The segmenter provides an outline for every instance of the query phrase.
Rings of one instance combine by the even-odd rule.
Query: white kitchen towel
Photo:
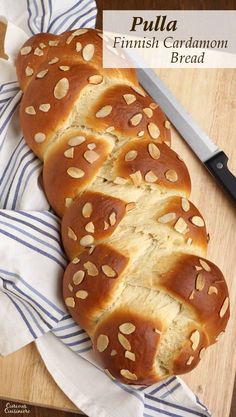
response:
[[[91,417],[151,417],[162,416],[185,417],[209,417],[209,413],[190,390],[178,378],[174,377],[150,387],[136,387],[126,386],[110,379],[98,366],[92,350],[89,337],[69,316],[62,301],[61,284],[64,268],[67,261],[60,242],[60,220],[52,213],[41,187],[41,174],[42,164],[25,143],[19,124],[18,107],[21,96],[14,69],[14,58],[21,44],[32,34],[42,31],[50,31],[56,33],[76,27],[91,27],[95,26],[96,6],[93,0],[68,0],[64,2],[59,0],[0,0],[0,16],[4,16],[9,20],[6,38],[6,53],[10,56],[8,61],[0,60],[0,354],[6,355],[35,340],[41,355],[49,371],[57,383],[74,403]]]

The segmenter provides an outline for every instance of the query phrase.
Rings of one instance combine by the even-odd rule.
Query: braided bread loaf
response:
[[[65,272],[63,289],[65,302],[72,316],[90,335],[95,349],[108,373],[126,383],[151,384],[173,374],[185,373],[196,366],[206,348],[216,341],[225,328],[229,317],[229,301],[227,287],[222,273],[213,263],[204,259],[208,240],[204,221],[197,208],[187,199],[190,192],[190,178],[184,162],[170,147],[170,126],[159,106],[140,88],[133,69],[103,69],[102,64],[102,34],[95,30],[80,29],[57,36],[49,34],[39,34],[28,40],[19,53],[16,64],[20,85],[24,93],[20,109],[21,124],[25,138],[31,149],[44,161],[43,174],[44,187],[48,200],[55,211],[62,219],[62,241],[70,262]]]

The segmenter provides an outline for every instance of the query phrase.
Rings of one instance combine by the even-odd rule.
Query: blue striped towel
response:
[[[9,61],[0,60],[0,355],[6,355],[36,340],[39,351],[51,375],[76,406],[92,417],[153,417],[162,416],[185,417],[210,417],[209,412],[179,378],[173,377],[161,383],[148,387],[129,387],[112,380],[99,368],[93,353],[89,337],[68,315],[61,297],[61,282],[65,265],[67,261],[60,242],[60,221],[51,211],[41,187],[41,163],[28,147],[23,138],[18,119],[18,107],[22,94],[17,83],[13,61],[20,46],[30,35],[43,31],[57,33],[77,27],[94,27],[97,10],[94,0],[26,0],[0,2],[0,15],[5,17],[9,21],[5,43]]]

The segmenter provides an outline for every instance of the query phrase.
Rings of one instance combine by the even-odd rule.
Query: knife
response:
[[[196,155],[214,177],[218,183],[236,203],[236,178],[230,171],[227,166],[228,160],[227,156],[207,135],[196,123],[174,96],[171,92],[159,78],[152,69],[138,67],[136,69],[140,83],[149,94],[161,107],[169,119]]]

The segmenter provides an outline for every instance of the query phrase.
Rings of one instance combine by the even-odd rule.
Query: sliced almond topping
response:
[[[75,233],[71,227],[68,227],[68,237],[73,240],[76,241],[77,241],[77,237]]]
[[[97,349],[100,353],[101,352],[105,351],[108,346],[109,342],[109,340],[108,336],[107,336],[103,334],[102,334],[98,336],[97,341]]]
[[[29,106],[25,108],[25,113],[29,114],[30,115],[35,115],[36,113],[35,108],[33,106]]]
[[[103,76],[98,74],[91,76],[88,78],[88,82],[91,84],[97,85],[98,84],[102,83],[103,79]]]
[[[118,177],[115,178],[113,182],[116,184],[117,184],[121,185],[126,184],[127,180],[128,179],[123,178],[118,176]]]
[[[92,204],[90,202],[86,202],[88,203],[85,203],[82,209],[82,214],[84,218],[89,218],[91,216],[92,212]]]
[[[70,138],[70,140],[68,141],[68,145],[73,146],[77,146],[83,143],[84,141],[85,143],[86,138],[83,136],[77,136]]]
[[[81,246],[85,246],[85,247],[90,245],[93,244],[94,240],[94,237],[90,235],[87,235],[83,236],[80,240],[80,244]]]
[[[44,43],[40,43],[39,46],[42,50],[43,49],[47,47],[46,46]]]
[[[190,356],[186,363],[186,365],[191,365],[194,359],[194,356]]]
[[[225,314],[228,309],[229,305],[229,299],[230,298],[226,297],[223,303],[219,313],[221,319],[222,318],[223,318]]]
[[[151,157],[155,160],[159,159],[160,157],[160,151],[158,147],[153,143],[149,143],[148,147],[148,151]]]
[[[95,245],[91,245],[88,251],[88,252],[90,256],[94,251],[95,249]]]
[[[141,122],[142,118],[143,117],[141,113],[137,113],[139,114],[135,114],[130,120],[130,122],[132,126],[136,126]]]
[[[109,216],[109,222],[111,226],[114,226],[117,220],[117,216],[115,212],[113,211]]]
[[[135,202],[131,202],[127,204],[126,205],[126,212],[128,212],[134,209],[135,207],[136,209],[136,203]]]
[[[186,198],[182,198],[181,201],[181,205],[182,209],[186,212],[188,212],[190,208],[190,204],[188,200]]]
[[[83,281],[85,274],[85,272],[83,270],[79,270],[74,274],[72,279],[74,284],[77,285],[78,285]]]
[[[133,91],[134,91],[140,95],[144,97],[147,95],[145,94],[144,90],[140,87],[133,86],[131,87]]]
[[[154,332],[160,335],[162,334],[161,330],[160,330],[156,328],[155,327]]]
[[[87,161],[88,162],[91,164],[96,161],[99,157],[99,154],[96,152],[92,150],[87,150],[86,152],[85,150],[84,157]]]
[[[98,111],[97,110],[96,117],[99,118],[103,118],[109,115],[112,111],[112,107],[111,105],[107,105],[103,107]]]
[[[80,290],[76,292],[76,297],[80,299],[86,299],[88,296],[88,292],[84,290]]]
[[[110,133],[111,132],[115,130],[115,127],[113,126],[108,126],[110,127],[106,128],[106,132]]]
[[[126,153],[125,157],[125,161],[131,161],[135,159],[137,157],[138,153],[136,150],[130,150],[130,151]]]
[[[151,122],[152,123],[149,123],[147,127],[148,129],[148,131],[150,135],[153,139],[157,139],[160,135],[160,131],[158,127],[155,123]]]
[[[195,269],[198,271],[202,270],[202,267],[197,265],[196,264]],[[199,259],[199,261],[200,261],[200,260]]]
[[[67,172],[70,177],[74,178],[78,179],[76,178],[81,178],[85,175],[84,171],[79,168],[75,167],[71,167],[67,169]]]
[[[75,301],[73,297],[67,297],[65,300],[65,304],[69,307],[74,308],[75,306]]]
[[[205,279],[204,275],[200,272],[197,276],[196,280],[195,287],[197,291],[202,291],[204,289],[205,283]]]
[[[73,264],[78,264],[80,261],[81,260],[77,257],[75,257],[72,261]]]
[[[96,144],[94,143],[89,143],[87,146],[88,149],[92,150],[96,148]]]
[[[56,63],[59,62],[59,58],[57,57],[55,57],[49,61],[48,64],[51,65]]]
[[[30,76],[33,75],[34,71],[31,67],[27,66],[25,69],[25,74],[26,76]]]
[[[185,234],[188,230],[188,226],[184,219],[181,217],[179,217],[179,218],[175,224],[174,227],[174,229],[178,232],[182,234]]]
[[[125,351],[125,358],[132,360],[130,361],[135,361],[136,357],[135,359],[135,354],[134,353],[129,351]]]
[[[64,156],[67,158],[73,158],[74,156],[74,148],[72,147],[68,149],[64,152]]]
[[[46,135],[44,133],[40,132],[39,132],[34,135],[34,139],[37,143],[41,143],[45,141],[46,139]]]
[[[73,289],[73,287],[69,282],[68,287],[69,291],[71,291],[72,293]]]
[[[21,49],[20,51],[21,55],[27,55],[32,51],[32,47],[30,46],[26,46],[22,48]]]
[[[163,224],[168,223],[176,219],[176,213],[172,212],[171,212],[164,214],[164,215],[159,218],[158,217],[158,222],[163,223]]]
[[[46,104],[42,104],[39,106],[39,110],[43,112],[48,112],[49,111],[51,106],[50,105],[49,103],[44,103]]]
[[[210,295],[214,294],[218,294],[218,289],[214,286],[210,286],[208,290],[208,294]]]
[[[193,239],[189,237],[187,240],[187,242],[186,242],[188,246],[191,246],[193,241]]]
[[[73,203],[73,199],[71,198],[65,198],[65,207],[69,208],[72,204]]]
[[[193,224],[198,227],[204,227],[205,224],[203,219],[199,216],[193,216],[190,220],[192,223]]]
[[[207,348],[202,348],[199,353],[199,358],[202,359],[205,353],[206,349]]]
[[[116,276],[116,272],[108,265],[102,265],[102,270],[104,274],[108,277],[114,278]]]
[[[148,171],[145,176],[145,181],[151,183],[153,183],[157,181],[158,179],[158,178],[152,171]]]
[[[44,55],[43,49],[42,51],[41,49],[37,47],[34,52],[34,55],[40,56]]]
[[[117,352],[114,348],[111,352],[111,356],[113,356],[117,355]]]
[[[83,59],[87,62],[91,60],[92,59],[94,54],[95,48],[93,44],[88,44],[83,48],[82,53],[82,55]]]
[[[199,344],[200,340],[200,334],[198,330],[197,330],[193,331],[193,332],[190,337],[190,341],[192,342],[192,349],[195,351],[197,348]]]
[[[48,69],[44,69],[46,70],[43,70],[38,73],[37,72],[36,78],[41,79],[48,73]]]
[[[127,105],[131,104],[136,101],[136,99],[135,95],[131,94],[124,94],[123,97]]]
[[[153,110],[152,109],[147,107],[148,108],[144,108],[143,111],[148,118],[151,118],[153,115]]]
[[[196,290],[193,290],[190,295],[189,298],[190,300],[194,299],[195,291]]]
[[[120,373],[124,378],[135,381],[138,379],[136,375],[136,374],[130,372],[129,370],[125,369],[121,369]]]
[[[86,261],[88,262],[84,263],[84,268],[86,269],[89,276],[96,276],[100,273],[99,272],[95,264],[90,261]]]
[[[211,270],[210,266],[207,264],[207,262],[201,259],[199,259],[199,262],[201,266],[206,272],[210,272]]]
[[[166,129],[170,129],[170,122],[167,120],[165,120],[164,125]]]
[[[109,228],[109,224],[105,221],[104,222],[104,230],[107,230]]]
[[[66,71],[70,70],[70,67],[68,66],[59,66],[59,68],[60,70],[65,72]]]
[[[136,328],[132,323],[128,322],[124,323],[119,326],[119,330],[124,334],[130,334],[134,332]]]
[[[64,98],[67,94],[69,90],[69,82],[67,78],[61,78],[57,83],[54,89],[54,96],[55,98],[60,100],[60,99]]]
[[[119,333],[118,334],[118,339],[120,343],[124,348],[125,350],[129,350],[129,351],[131,350],[131,346],[129,341],[123,334]]]
[[[178,175],[176,171],[171,169],[169,171],[168,169],[165,173],[165,176],[168,181],[172,182],[176,182],[178,179]]]
[[[86,224],[85,229],[86,231],[90,233],[94,233],[95,229],[94,224],[93,222],[90,222]]]
[[[142,180],[142,175],[140,171],[136,171],[135,173],[131,174],[130,175],[131,178],[134,184],[135,185],[137,186],[141,184]]]
[[[80,52],[82,48],[82,44],[80,42],[76,42],[76,52]]]
[[[49,46],[58,46],[59,42],[59,40],[50,40],[49,42]]]
[[[151,103],[149,106],[150,108],[154,110],[155,109],[159,107],[158,104],[154,103]]]
[[[138,132],[137,136],[140,137],[144,136],[144,132],[145,133],[142,129],[142,131]]]
[[[76,30],[71,34],[70,35],[67,39],[66,42],[66,44],[70,44],[71,42],[74,38],[75,37],[79,36],[88,32],[88,30],[86,29],[78,29]]]

